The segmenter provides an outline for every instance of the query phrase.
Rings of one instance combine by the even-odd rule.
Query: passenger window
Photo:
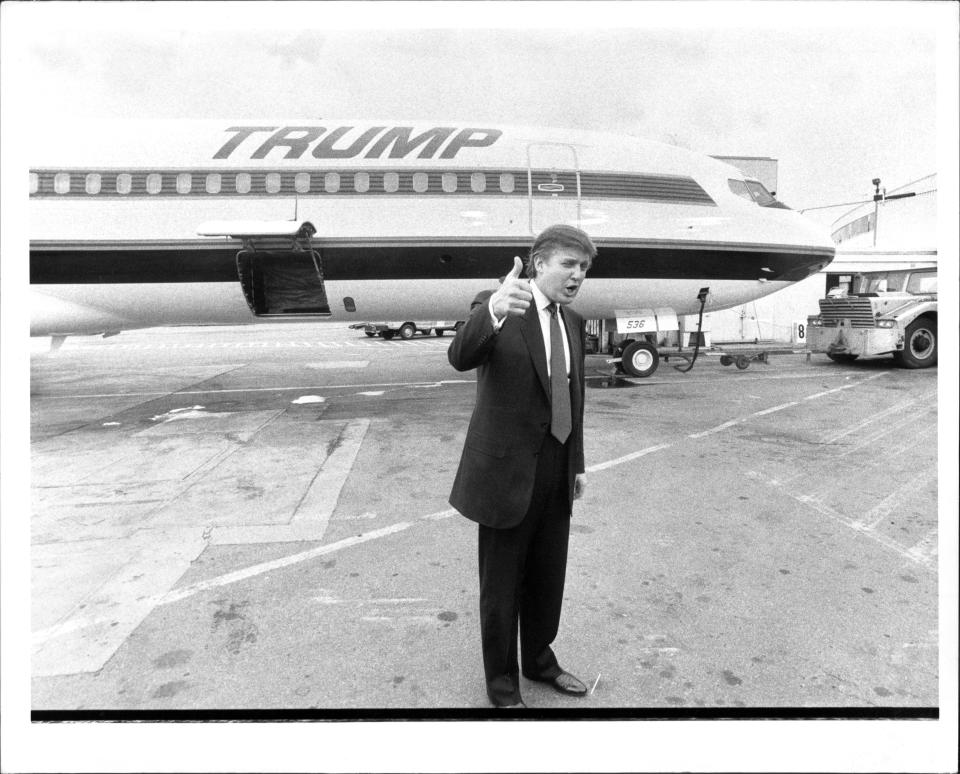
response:
[[[100,193],[102,183],[100,174],[96,173],[91,173],[86,176],[85,185],[86,194],[96,194]]]
[[[278,173],[269,173],[266,175],[265,186],[267,193],[278,193],[281,188],[281,175]]]
[[[177,175],[176,182],[176,189],[179,194],[186,194],[190,193],[192,186],[192,175],[189,173],[181,173]]]
[[[205,188],[207,193],[214,194],[220,193],[221,187],[221,175],[218,173],[212,173],[207,175]]]
[[[127,173],[122,173],[117,176],[116,185],[117,194],[125,195],[130,193],[132,188],[132,176]]]
[[[34,194],[38,192],[39,188],[39,177],[38,173],[31,172],[29,175],[29,190],[30,194]]]
[[[237,173],[235,181],[235,188],[237,193],[244,194],[249,193],[251,189],[251,175],[248,173]]]
[[[310,186],[310,177],[309,173],[298,173],[295,177],[295,189],[297,193],[305,193],[309,192]]]
[[[419,172],[414,173],[412,182],[414,191],[418,193],[425,193],[428,189],[429,179],[427,173]]]
[[[513,193],[515,189],[515,179],[513,173],[502,173],[500,176],[500,188],[503,193]]]
[[[383,185],[385,192],[392,193],[399,191],[399,177],[398,173],[392,172],[384,173]]]
[[[160,174],[152,173],[146,177],[146,189],[148,194],[156,194],[160,192],[162,187],[162,179]]]
[[[355,174],[354,181],[354,188],[357,193],[365,193],[369,190],[370,182],[370,177],[368,173],[364,172],[359,172]]]
[[[473,172],[471,175],[471,190],[476,193],[484,193],[486,186],[486,175],[482,172]]]
[[[70,177],[69,173],[59,173],[55,175],[54,182],[54,189],[57,194],[65,194],[70,192]]]
[[[333,172],[325,174],[324,183],[325,191],[329,193],[337,193],[340,188],[340,174]]]
[[[442,173],[441,180],[442,190],[446,193],[454,193],[457,189],[457,175],[454,173]]]

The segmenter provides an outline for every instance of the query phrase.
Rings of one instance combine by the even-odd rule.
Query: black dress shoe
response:
[[[549,684],[557,691],[565,695],[572,696],[581,697],[586,695],[587,689],[586,685],[573,675],[565,671],[561,671],[559,674],[552,678],[541,678],[531,677],[532,680]]]

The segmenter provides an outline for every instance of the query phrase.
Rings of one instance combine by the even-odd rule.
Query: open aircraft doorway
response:
[[[197,232],[205,236],[228,236],[241,239],[244,247],[236,255],[237,269],[244,297],[251,311],[258,317],[297,316],[330,316],[331,312],[324,286],[321,253],[311,245],[311,238],[317,229],[308,221],[275,222],[234,224],[226,223],[209,223],[200,227]]]
[[[527,147],[528,167],[528,186],[530,213],[530,233],[534,235],[555,223],[565,223],[579,227],[581,219],[580,174],[576,149],[571,145],[560,143],[544,143],[529,143]]]

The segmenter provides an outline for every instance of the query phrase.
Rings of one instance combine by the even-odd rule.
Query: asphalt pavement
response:
[[[386,342],[334,324],[136,330],[106,339],[71,338],[54,354],[36,339],[31,352],[32,708],[39,711],[341,712],[350,715],[486,712],[477,616],[476,526],[451,510],[447,500],[472,406],[475,375],[456,373],[446,361],[450,336]],[[839,365],[819,356],[779,355],[740,371],[706,355],[685,375],[666,363],[649,379],[616,379],[604,355],[589,356],[585,440],[589,488],[574,509],[563,618],[555,647],[562,664],[592,688],[586,699],[569,699],[531,682],[521,684],[530,712],[651,713],[845,708],[853,712],[938,708],[937,370],[899,370],[887,359]]]

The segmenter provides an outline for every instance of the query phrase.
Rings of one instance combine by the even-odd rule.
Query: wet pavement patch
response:
[[[154,667],[159,668],[170,668],[184,664],[189,661],[194,651],[188,650],[173,650],[165,653],[153,660]]]
[[[724,670],[723,675],[724,681],[729,685],[734,686],[738,686],[742,684],[742,679],[738,677],[728,670]]]
[[[185,681],[174,681],[163,684],[156,689],[152,695],[152,698],[156,699],[173,697],[190,685]]]

